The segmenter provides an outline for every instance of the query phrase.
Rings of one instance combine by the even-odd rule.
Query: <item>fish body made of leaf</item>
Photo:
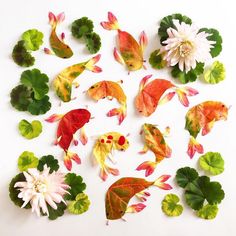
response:
[[[99,61],[101,55],[99,53],[98,55],[94,57],[87,61],[70,66],[61,71],[54,80],[53,83],[54,90],[55,90],[58,97],[64,102],[69,102],[71,99],[72,86],[75,79],[82,73],[87,69],[95,73],[98,73],[102,71],[102,69],[98,67],[94,65]],[[79,85],[75,83],[76,87],[80,86]]]
[[[187,152],[191,159],[192,158],[197,150],[198,153],[204,153],[203,146],[196,141],[198,134],[202,131],[201,133],[203,136],[209,133],[213,127],[215,122],[218,121],[223,120],[227,120],[228,112],[228,108],[224,103],[217,101],[205,101],[193,107],[187,112],[186,116],[186,120],[185,129],[188,130],[191,136]]]
[[[111,168],[106,162],[107,158],[110,158],[112,162],[113,160],[111,155],[113,150],[124,151],[129,147],[129,142],[127,138],[123,135],[117,132],[109,132],[100,136],[97,140],[93,148],[93,155],[96,161],[100,168],[100,177],[104,182],[107,178],[109,173],[113,175],[119,175],[119,170],[117,169]]]
[[[58,24],[64,21],[65,17],[64,13],[61,13],[57,16],[56,16],[51,12],[50,11],[48,15],[49,19],[49,22],[52,28],[52,29],[49,40],[50,41],[50,45],[55,55],[61,58],[69,58],[73,56],[73,53],[71,48],[61,40],[59,38],[56,33],[56,31]],[[46,50],[48,50],[47,48]]]
[[[87,91],[88,96],[97,101],[101,99],[107,98],[111,100],[114,98],[120,103],[121,107],[119,108],[115,108],[111,110],[107,113],[107,116],[117,116],[120,124],[122,123],[126,116],[127,105],[126,102],[126,96],[122,88],[119,84],[118,82],[108,81],[103,80],[105,81],[98,82],[91,86]]]
[[[160,177],[155,181],[151,182],[147,181],[144,179],[140,178],[128,177],[122,178],[117,181],[110,186],[106,194],[105,204],[106,210],[106,217],[108,220],[112,220],[121,219],[125,213],[126,213],[128,208],[128,204],[131,198],[133,198],[136,194],[141,193],[146,189],[150,187],[151,186],[156,186],[162,189],[166,190],[170,190],[172,187],[168,184],[164,183],[171,177],[168,175],[164,175]]]
[[[73,160],[78,164],[82,163],[79,157],[76,153],[69,152],[69,148],[70,147],[72,140],[76,146],[77,144],[78,146],[78,142],[75,137],[75,133],[80,129],[81,129],[80,140],[82,144],[86,144],[87,140],[87,138],[84,133],[83,130],[84,125],[90,121],[91,115],[89,111],[85,109],[76,109],[70,111],[64,115],[57,115],[55,114],[49,117],[49,118],[45,120],[49,122],[54,122],[60,120],[58,125],[57,132],[57,139],[54,145],[58,145],[64,150],[65,154],[64,159],[64,163],[67,169],[71,171],[72,165],[72,160]]]
[[[188,87],[183,87],[179,88],[175,85],[169,81],[164,79],[155,79],[148,83],[147,83],[149,79],[152,75],[147,75],[142,79],[140,83],[139,92],[135,100],[135,105],[138,112],[142,115],[147,117],[154,113],[156,109],[159,104],[163,104],[171,100],[176,93],[182,105],[187,106],[189,105],[189,102],[187,96],[193,96],[198,94],[198,93],[195,89]],[[173,90],[165,95],[164,96],[165,91],[172,89]]]
[[[145,170],[145,175],[146,177],[152,174],[154,171],[158,163],[162,161],[164,158],[168,158],[171,157],[172,150],[171,149],[166,142],[164,136],[158,128],[154,125],[145,123],[142,127],[142,132],[144,139],[144,146],[143,150],[138,153],[142,154],[146,153],[149,150],[153,152],[155,156],[155,160],[154,162],[150,161],[146,161],[138,166],[136,170]]]
[[[114,56],[117,61],[122,64],[127,66],[127,67],[129,71],[133,71],[141,69],[144,65],[142,64],[144,63],[143,54],[145,48],[147,44],[147,37],[144,31],[141,33],[139,43],[136,41],[132,35],[125,31],[120,30],[117,19],[111,12],[108,12],[108,22],[101,22],[102,27],[107,30],[117,30],[118,32],[118,43],[120,54],[116,48],[114,48]]]

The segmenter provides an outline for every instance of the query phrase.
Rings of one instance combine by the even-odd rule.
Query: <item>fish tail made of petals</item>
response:
[[[145,177],[146,177],[150,175],[154,172],[155,168],[156,168],[157,162],[146,161],[142,163],[136,168],[136,170],[141,171],[141,170],[145,170]]]
[[[197,142],[195,138],[191,136],[189,141],[187,153],[190,158],[192,159],[194,156],[196,152],[200,154],[202,154],[204,151],[203,146],[201,144]]]
[[[165,182],[172,176],[168,175],[163,175],[161,176],[155,181],[153,185],[154,185],[164,190],[168,190],[172,189],[171,185],[170,185],[166,183]]]
[[[127,213],[137,213],[143,210],[146,206],[146,205],[142,203],[137,203],[139,204],[133,204],[127,207],[126,212]]]
[[[100,59],[101,58],[101,54],[99,54],[89,60],[85,65],[85,67],[86,69],[91,71],[95,73],[99,73],[102,72],[102,69],[99,67],[95,65]]]
[[[116,30],[120,29],[117,18],[116,18],[114,14],[110,12],[108,12],[108,19],[107,23],[106,21],[104,21],[100,23],[103,28],[107,30]]]

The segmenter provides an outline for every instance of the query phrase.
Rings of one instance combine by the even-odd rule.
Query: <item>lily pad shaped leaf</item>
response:
[[[209,152],[203,155],[199,158],[199,164],[201,168],[207,172],[209,172],[213,175],[216,175],[221,174],[224,170],[224,161],[220,153],[214,152]]]
[[[64,211],[66,210],[67,206],[65,203],[61,202],[57,204],[55,205],[57,205],[57,209],[52,208],[48,203],[47,206],[49,214],[48,218],[51,220],[54,220],[63,215],[64,215]]]
[[[226,76],[224,64],[218,61],[215,61],[210,68],[204,71],[204,78],[207,83],[214,84],[219,83],[219,82],[224,80]]]
[[[40,100],[48,93],[49,89],[49,88],[47,84],[49,80],[48,76],[45,74],[40,72],[40,70],[36,69],[32,69],[34,70],[27,70],[22,73],[20,79],[21,83],[28,87],[32,88],[34,92],[34,97],[36,100]]]
[[[180,200],[178,196],[174,194],[167,194],[163,200],[162,203],[162,211],[168,216],[178,216],[182,214],[183,210],[183,206],[179,204],[178,205],[179,200]]]
[[[31,123],[24,119],[20,121],[18,127],[20,134],[27,139],[32,139],[37,137],[41,134],[42,130],[42,125],[40,121],[36,120],[32,121]]]
[[[186,167],[178,169],[177,173],[176,174],[176,179],[177,183],[180,187],[185,188],[188,184],[192,182],[198,178],[198,174],[196,170],[192,168],[188,167]]]
[[[18,166],[19,170],[23,172],[23,171],[27,171],[30,168],[36,168],[38,165],[39,160],[38,159],[34,154],[34,153],[26,151],[25,151],[19,156],[18,161]]]
[[[51,104],[49,100],[49,98],[47,95],[45,96],[40,100],[34,100],[30,103],[28,107],[28,111],[33,115],[45,114],[49,109],[50,111],[51,105]]]
[[[54,158],[55,157],[51,155],[47,155],[42,157],[41,157],[38,164],[37,168],[39,171],[43,171],[44,167],[44,165],[48,165],[46,166],[50,168],[49,174],[50,173],[54,172],[52,171],[57,171],[59,168],[58,160]]]
[[[153,51],[150,56],[149,61],[149,62],[152,67],[152,68],[157,69],[161,69],[165,67],[166,66],[166,62],[167,61],[163,60],[163,56],[160,52],[160,49]]]
[[[225,195],[219,182],[210,182],[210,178],[206,176],[202,176],[187,185],[185,194],[185,198],[187,203],[192,209],[196,210],[200,210],[203,206],[205,201],[212,205],[214,204],[218,204],[223,200]]]
[[[35,51],[39,49],[39,48],[43,43],[43,33],[39,31],[36,29],[32,29],[25,31],[22,36],[23,41],[24,39],[26,49],[28,50]]]
[[[202,207],[198,212],[197,210],[197,216],[204,219],[211,220],[209,219],[213,219],[217,216],[218,210],[218,206],[216,205],[212,205],[208,204],[204,206],[203,205],[203,209]]]
[[[89,209],[90,204],[90,200],[89,200],[87,195],[83,193],[80,193],[76,196],[75,201],[73,201],[69,202],[68,207],[68,211],[73,214],[81,214],[85,212]]]

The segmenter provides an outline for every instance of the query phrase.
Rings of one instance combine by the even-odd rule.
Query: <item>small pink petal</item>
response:
[[[176,93],[177,92],[169,92],[169,93],[164,96],[164,97],[159,100],[158,105],[162,105],[170,101],[171,99],[172,101],[172,99]]]
[[[95,73],[101,73],[102,72],[102,68],[98,67],[99,66],[94,66],[92,70],[91,71]]]
[[[115,46],[113,53],[113,55],[116,61],[123,65],[125,64],[125,63],[122,57],[118,51],[116,47]]]
[[[115,176],[118,176],[119,174],[119,170],[114,168],[108,167],[106,168],[109,173]]]
[[[196,90],[190,87],[185,87],[183,88],[182,88],[185,92],[187,95],[188,96],[194,96],[200,93]]]
[[[76,153],[72,153],[74,154],[71,156],[71,159],[77,163],[77,164],[81,164],[81,160],[77,154]]]
[[[65,19],[65,15],[63,11],[62,13],[58,14],[57,17],[57,22],[60,23],[64,21]]]
[[[113,25],[111,23],[103,21],[103,22],[100,23],[100,24],[104,29],[109,30],[113,30]]]
[[[60,120],[63,116],[64,115],[58,114],[54,114],[52,115],[46,119],[44,120],[50,123],[52,123]]]
[[[51,12],[50,11],[48,15],[49,21],[49,22],[52,26],[53,25],[55,24],[57,20],[55,15]]]
[[[127,207],[126,212],[127,213],[137,213],[143,210],[146,206],[146,205],[142,203],[137,203],[139,204],[134,204],[130,206]]]
[[[44,48],[44,50],[45,54],[52,55],[54,54],[50,49],[46,48]]]
[[[80,138],[79,138],[81,143],[84,145],[86,145],[88,141],[88,138],[85,132],[84,126],[82,129],[81,127],[80,134]]]
[[[65,38],[65,33],[61,33],[61,40],[63,41]]]
[[[186,93],[179,89],[176,90],[180,103],[184,106],[187,107],[189,106],[189,103]]]
[[[157,163],[149,161],[146,161],[142,163],[135,169],[139,171],[141,170],[145,170],[145,177],[146,177],[152,174],[154,171],[156,167]]]
[[[106,180],[108,176],[108,175],[103,167],[100,171],[100,175],[99,173],[100,178],[104,181],[106,181]]]
[[[113,24],[118,22],[116,17],[115,16],[112,12],[108,12],[108,19],[110,23],[114,23]]]
[[[146,75],[148,76],[143,77],[140,83],[139,87],[139,91],[143,90],[143,88],[144,88],[146,84],[150,77],[151,79],[152,75]]]
[[[72,167],[72,162],[70,158],[66,158],[65,156],[64,161],[64,165],[66,166],[67,170],[71,171]]]
[[[141,33],[139,42],[142,50],[143,53],[148,43],[148,39],[147,36],[143,30]]]

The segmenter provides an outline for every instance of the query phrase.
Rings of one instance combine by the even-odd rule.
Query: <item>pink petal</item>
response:
[[[63,115],[59,114],[54,114],[52,115],[46,119],[44,120],[50,123],[52,123],[58,121],[62,119]]]
[[[139,91],[143,90],[143,88],[144,88],[146,84],[150,77],[151,79],[152,75],[146,75],[148,76],[143,77],[140,83],[139,87]]]
[[[144,31],[141,32],[141,33],[139,42],[142,50],[143,53],[147,45],[148,41],[148,39]]]
[[[57,22],[60,23],[64,21],[65,19],[65,15],[63,11],[62,13],[60,13],[57,17]]]
[[[134,204],[130,206],[127,207],[126,212],[127,213],[137,213],[143,210],[146,206],[146,205],[142,203],[137,203],[139,204]]]
[[[159,100],[158,105],[162,105],[170,101],[171,99],[172,101],[172,99],[176,93],[177,92],[169,92],[169,93],[164,96],[164,97]]]
[[[113,53],[113,55],[116,61],[123,65],[125,64],[125,63],[122,57],[118,51],[116,47],[115,46]]]

